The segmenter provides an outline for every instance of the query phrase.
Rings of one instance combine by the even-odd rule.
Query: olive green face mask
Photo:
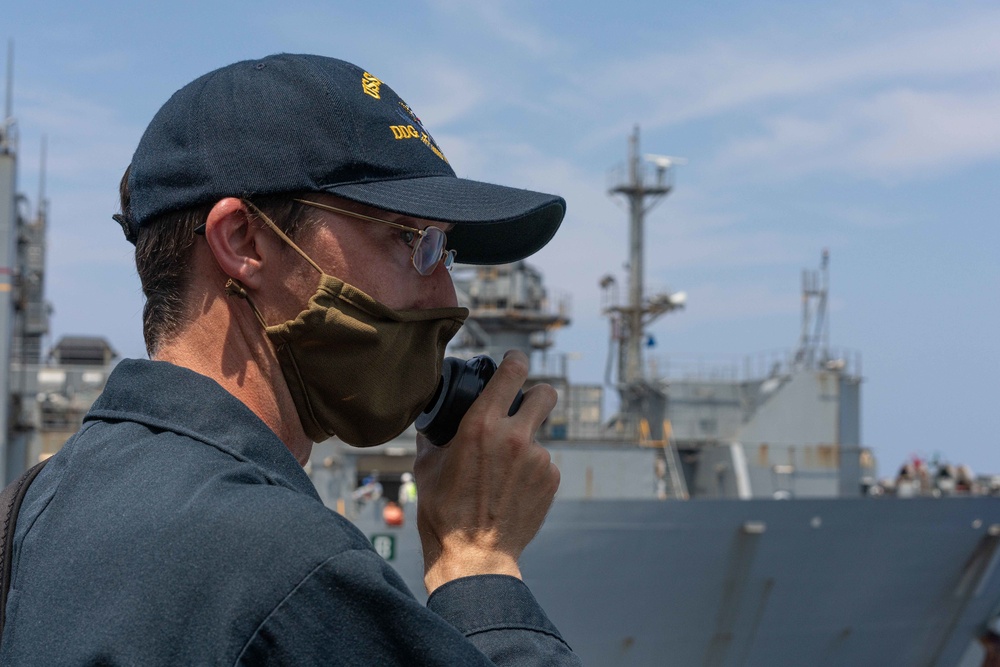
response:
[[[398,311],[385,306],[357,288],[327,274],[263,214],[253,206],[253,211],[322,275],[315,294],[295,319],[269,327],[253,304],[249,303],[276,351],[278,361],[305,433],[316,443],[334,436],[349,444],[362,447],[378,445],[395,438],[412,423],[432,398],[439,382],[445,349],[470,312],[459,307]],[[232,281],[226,289],[246,299],[246,292]]]

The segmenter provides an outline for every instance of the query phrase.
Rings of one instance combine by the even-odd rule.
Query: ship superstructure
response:
[[[4,437],[2,455],[0,459],[0,480],[10,481],[29,465],[29,445],[37,425],[37,408],[35,402],[37,391],[36,373],[41,360],[42,338],[48,331],[48,306],[44,300],[45,241],[47,214],[43,184],[33,210],[30,201],[18,192],[17,173],[19,138],[12,108],[13,48],[8,48],[6,93],[3,122],[0,126],[0,384],[7,388],[8,399],[0,407],[0,435]],[[44,147],[41,159],[44,165]]]
[[[91,336],[63,338],[47,356],[44,352],[52,307],[45,298],[46,248],[49,206],[45,191],[46,147],[42,142],[38,196],[34,201],[20,192],[17,180],[19,137],[13,113],[13,45],[8,50],[6,96],[3,121],[0,125],[0,386],[6,387],[8,399],[0,404],[0,480],[8,482],[42,458],[53,455],[79,426],[86,411],[103,388],[107,375],[117,356],[105,339]]]

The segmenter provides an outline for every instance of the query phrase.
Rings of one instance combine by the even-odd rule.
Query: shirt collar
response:
[[[165,362],[125,358],[112,372],[102,393],[83,420],[127,420],[181,434],[228,453],[239,460],[251,462],[259,467],[270,481],[319,498],[315,488],[301,466],[284,444],[265,423],[243,403],[212,379],[188,369]]]

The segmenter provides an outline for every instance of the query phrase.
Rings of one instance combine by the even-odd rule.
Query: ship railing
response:
[[[571,312],[572,308],[571,295],[560,293],[553,296],[547,296],[533,304],[512,303],[505,297],[484,298],[480,297],[475,299],[468,297],[464,300],[460,299],[460,305],[467,307],[472,311],[471,317],[496,316],[508,317],[513,320],[535,318],[554,320],[561,325],[565,323]]]
[[[729,382],[757,381],[787,375],[796,370],[810,370],[836,372],[846,376],[860,378],[862,374],[862,360],[860,352],[845,348],[829,348],[822,351],[806,351],[791,349],[770,350],[751,355],[703,357],[687,357],[675,355],[652,356],[647,358],[647,375],[650,379],[667,380],[687,380]]]
[[[457,264],[451,273],[460,305],[469,308],[476,314],[504,314],[514,318],[526,316],[543,317],[565,320],[570,316],[572,305],[571,295],[567,292],[550,290],[542,285],[540,277],[534,269],[527,265],[523,266],[521,271],[516,270],[517,264],[485,267]],[[515,279],[514,274],[524,274],[524,279]],[[491,270],[495,275],[489,275]]]
[[[643,185],[650,189],[672,189],[674,184],[674,170],[659,168],[654,162],[641,161],[636,164],[637,172],[637,177]],[[612,192],[626,190],[636,187],[631,177],[629,163],[618,163],[607,172],[606,183],[607,190]]]

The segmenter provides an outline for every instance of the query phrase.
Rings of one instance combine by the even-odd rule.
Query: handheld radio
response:
[[[435,394],[428,405],[415,421],[416,430],[425,435],[432,444],[439,446],[446,444],[455,436],[460,422],[468,410],[497,370],[497,363],[487,355],[480,355],[468,360],[464,360],[453,357],[445,357],[442,369],[442,376]],[[508,412],[508,416],[513,415],[519,408],[523,399],[523,393],[519,390]]]

